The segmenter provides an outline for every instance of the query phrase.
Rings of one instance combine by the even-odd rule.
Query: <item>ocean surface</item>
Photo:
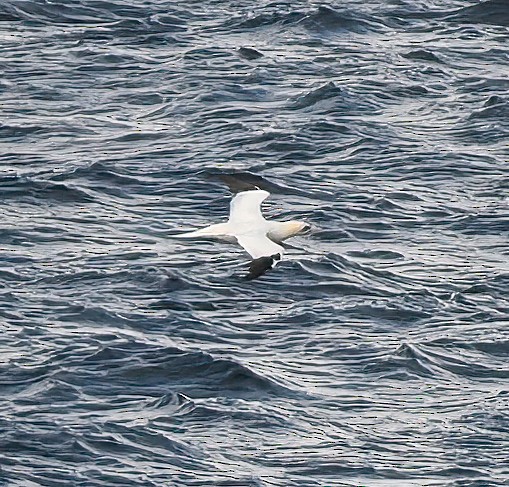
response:
[[[509,485],[509,0],[436,0],[248,1],[0,0],[0,485],[11,487],[66,486],[413,487],[489,487]],[[259,279],[245,280],[249,258],[238,245],[177,239],[180,233],[226,219],[231,195],[226,186],[210,175],[239,173],[265,181],[273,193],[263,206],[267,218],[304,220],[314,226],[310,234],[289,239],[284,261]]]

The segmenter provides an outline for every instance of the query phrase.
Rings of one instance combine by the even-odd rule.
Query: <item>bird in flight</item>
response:
[[[276,265],[283,257],[284,249],[281,244],[285,240],[296,235],[309,231],[311,226],[305,222],[295,221],[280,222],[266,220],[261,211],[261,204],[271,193],[250,184],[228,184],[233,191],[238,191],[231,200],[229,218],[227,222],[214,224],[207,227],[180,235],[181,237],[198,238],[211,238],[238,243],[252,258],[249,268],[248,279],[257,278]],[[234,183],[234,180],[229,180],[229,183]],[[226,182],[226,177],[222,179]]]

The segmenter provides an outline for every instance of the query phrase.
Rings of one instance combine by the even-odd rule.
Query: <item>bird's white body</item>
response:
[[[279,254],[279,259],[283,256],[284,248],[279,244],[283,241],[308,229],[309,225],[305,223],[296,221],[283,222],[269,221],[264,218],[261,212],[261,204],[270,194],[266,191],[257,189],[238,193],[232,200],[230,206],[230,214],[228,222],[215,224],[202,229],[180,235],[184,237],[208,237],[237,242],[255,259],[272,256]]]

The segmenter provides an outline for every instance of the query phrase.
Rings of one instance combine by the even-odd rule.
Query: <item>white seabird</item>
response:
[[[266,220],[263,216],[261,210],[261,203],[269,196],[269,192],[259,189],[241,191],[232,198],[230,205],[230,213],[228,222],[224,223],[214,224],[199,230],[183,234],[179,236],[192,238],[196,237],[213,238],[238,243],[253,259],[249,268],[248,278],[253,279],[260,276],[282,259],[284,249],[280,244],[286,239],[309,230],[311,226],[304,222],[294,221],[283,222]]]

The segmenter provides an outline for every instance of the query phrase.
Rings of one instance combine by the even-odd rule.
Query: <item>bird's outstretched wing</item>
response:
[[[270,194],[264,190],[252,190],[250,191],[243,191],[234,196],[230,204],[230,210],[229,223],[236,224],[266,222],[261,212],[261,204]]]
[[[281,258],[280,254],[273,254],[275,255],[265,257],[261,257],[252,261],[249,268],[249,272],[246,277],[250,280],[254,279],[261,276],[267,271],[275,266],[276,264]]]
[[[257,259],[263,257],[269,257],[278,253],[282,257],[284,250],[282,246],[269,239],[265,234],[254,232],[236,236],[238,243],[250,254],[253,259]]]
[[[264,234],[253,233],[237,236],[237,241],[253,258],[249,268],[247,279],[254,279],[261,276],[267,271],[271,269],[282,259],[284,248],[271,240]]]
[[[219,180],[228,186],[231,192],[235,194],[240,192],[260,189],[265,190],[271,193],[278,193],[285,192],[285,189],[274,183],[258,175],[247,172],[223,173],[219,173],[215,172],[207,175],[208,179]]]
[[[247,180],[232,174],[218,174],[213,176],[215,180],[218,179],[227,185],[230,190],[233,194],[246,191],[256,190],[261,189],[252,180],[248,178]]]

